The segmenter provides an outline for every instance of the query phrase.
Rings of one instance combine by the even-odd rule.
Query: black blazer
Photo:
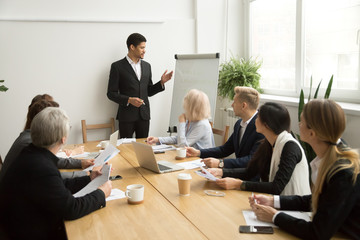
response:
[[[141,60],[141,79],[139,81],[133,69],[126,58],[113,63],[112,62],[109,79],[107,95],[109,99],[119,104],[117,115],[117,119],[121,122],[133,122],[139,120],[150,120],[150,106],[148,98],[164,90],[160,81],[154,85],[152,81],[151,65],[145,61]],[[137,97],[143,99],[145,104],[138,108],[128,103],[128,97]]]
[[[360,239],[360,175],[358,175],[355,186],[352,182],[352,171],[348,169],[346,170],[342,170],[332,176],[329,182],[325,182],[321,193],[319,197],[318,209],[316,213],[313,217],[312,221],[308,222],[294,218],[284,213],[279,213],[275,219],[275,224],[290,233],[302,239],[329,239],[338,231],[345,233],[353,239]],[[311,211],[311,195],[307,195],[305,196],[280,196],[280,205],[282,210],[290,210]]]
[[[233,133],[225,144],[221,146],[213,148],[205,149],[200,150],[201,154],[200,155],[201,158],[213,157],[218,158],[222,158],[226,157],[235,152],[236,159],[224,159],[224,168],[246,168],[247,164],[253,155],[256,151],[259,145],[259,141],[265,137],[261,134],[256,132],[255,121],[257,117],[257,113],[249,123],[243,136],[241,143],[239,145],[240,133],[240,124],[242,120],[238,120],[235,124]]]
[[[64,220],[70,220],[79,218],[105,206],[105,194],[99,189],[83,197],[75,198],[72,195],[90,182],[90,178],[87,176],[63,180],[61,177],[56,165],[57,157],[46,149],[36,147],[30,143],[12,163],[3,177],[0,183],[0,239],[67,239],[64,223]]]

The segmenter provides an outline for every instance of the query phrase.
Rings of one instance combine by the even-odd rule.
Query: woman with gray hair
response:
[[[7,172],[1,177],[0,188],[0,238],[8,239],[67,239],[63,220],[71,220],[79,218],[105,206],[105,198],[109,196],[111,191],[111,183],[108,181],[96,190],[80,198],[75,198],[72,194],[80,190],[92,180],[102,173],[99,171],[93,171],[90,175],[71,179],[62,179],[56,165],[57,159],[55,155],[66,141],[70,129],[69,120],[64,110],[52,107],[47,107],[35,116],[31,125],[31,131],[32,143],[22,151],[10,166]]]

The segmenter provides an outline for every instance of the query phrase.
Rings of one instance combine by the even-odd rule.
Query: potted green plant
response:
[[[2,85],[0,87],[0,91],[3,92],[7,91],[8,89],[6,86]],[[6,80],[0,80],[0,83],[2,83]]]
[[[316,157],[316,155],[311,146],[307,143],[302,141],[299,134],[296,134],[297,138],[304,150],[306,156],[309,163]],[[305,104],[303,88],[300,93],[298,111],[298,120],[300,123],[300,118],[303,108]],[[324,99],[328,99],[330,95],[333,81],[333,75],[332,75],[328,84],[324,97]],[[322,81],[320,81],[318,85],[314,94],[313,99],[317,99],[319,89]],[[312,100],[311,99],[312,80],[311,76],[310,83],[310,88],[309,92],[308,101]]]
[[[227,62],[225,62],[220,65],[219,77],[218,86],[218,95],[224,98],[228,98],[232,100],[234,96],[234,86],[246,86],[251,87],[257,90],[261,93],[263,92],[260,86],[260,80],[261,76],[258,71],[262,64],[262,62],[255,58],[243,59],[245,58],[237,58],[233,57]]]

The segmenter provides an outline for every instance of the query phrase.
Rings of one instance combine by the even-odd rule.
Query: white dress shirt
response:
[[[253,117],[249,118],[245,123],[243,120],[240,122],[241,129],[240,127],[240,135],[239,144],[240,144],[244,134],[248,125],[252,119],[257,113],[259,111],[257,111],[251,116]]]
[[[129,63],[132,67],[135,73],[138,78],[139,82],[141,78],[141,59],[138,59],[140,60],[136,63],[133,61],[131,59],[128,55],[126,55],[126,59],[127,59]]]

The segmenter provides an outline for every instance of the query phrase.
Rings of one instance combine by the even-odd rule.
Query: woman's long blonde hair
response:
[[[342,135],[345,129],[346,121],[345,115],[343,109],[334,101],[327,99],[323,99],[321,100],[317,99],[309,102],[304,106],[302,114],[308,128],[312,129],[321,141],[322,141],[330,145],[325,154],[319,167],[318,173],[314,188],[312,195],[312,210],[315,215],[318,205],[318,201],[325,181],[329,182],[330,178],[338,172],[345,169],[351,169],[353,173],[353,183],[354,185],[360,170],[359,163],[359,156],[357,152],[352,150],[349,148],[342,148],[337,146],[336,144],[338,140]],[[341,159],[346,160],[340,162]]]

